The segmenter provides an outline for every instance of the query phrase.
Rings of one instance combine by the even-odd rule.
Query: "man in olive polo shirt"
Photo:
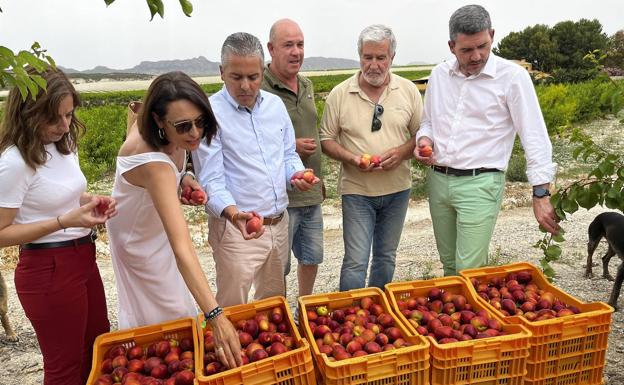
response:
[[[296,150],[307,169],[313,169],[316,176],[321,177],[321,153],[317,123],[317,118],[312,81],[298,74],[304,59],[304,38],[301,29],[293,20],[281,19],[274,23],[270,31],[269,41],[267,46],[273,61],[265,67],[261,88],[280,97],[285,104],[295,130],[296,142]],[[312,293],[318,267],[323,259],[323,222],[321,204],[323,200],[322,183],[318,183],[309,191],[301,192],[293,190],[288,192],[289,203],[288,210],[290,220],[289,225],[290,248],[298,261],[298,281],[299,295],[307,295]],[[290,272],[290,256],[284,270],[286,275]]]
[[[419,126],[422,109],[421,97],[416,87],[411,81],[391,73],[390,69],[396,48],[396,40],[390,28],[382,25],[372,25],[362,31],[358,40],[358,51],[360,58],[360,71],[334,88],[327,97],[320,129],[321,146],[324,153],[342,163],[338,189],[342,197],[343,233],[345,253],[340,276],[340,291],[364,287],[372,248],[372,260],[368,286],[382,287],[393,279],[397,251],[407,209],[411,184],[410,159],[415,144],[414,137]],[[370,164],[362,163],[362,154],[379,155],[379,161]]]

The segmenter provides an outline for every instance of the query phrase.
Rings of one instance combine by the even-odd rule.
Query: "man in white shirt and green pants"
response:
[[[426,93],[423,119],[416,137],[417,146],[413,152],[417,160],[431,167],[428,177],[428,189],[430,209],[438,251],[443,264],[445,276],[454,275],[464,269],[486,265],[489,245],[502,200],[505,180],[504,174],[512,151],[516,133],[520,137],[527,159],[527,177],[533,188],[533,208],[536,219],[545,229],[553,233],[558,231],[557,219],[549,198],[549,187],[555,176],[556,166],[552,161],[552,147],[531,79],[525,69],[490,53],[494,34],[488,12],[479,5],[467,5],[455,11],[449,20],[450,48],[456,59],[438,64],[431,73]],[[421,157],[419,150],[425,146],[432,146],[433,154]]]

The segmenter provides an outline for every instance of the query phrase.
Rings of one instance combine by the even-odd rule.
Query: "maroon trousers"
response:
[[[84,385],[87,381],[91,366],[93,342],[98,335],[109,331],[110,327],[108,319],[106,302],[103,285],[95,259],[95,244],[89,243],[80,246],[33,250],[21,250],[15,274],[15,286],[20,302],[36,333],[43,357],[44,365],[44,385]]]

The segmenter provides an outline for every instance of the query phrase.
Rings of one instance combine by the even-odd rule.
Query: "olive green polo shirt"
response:
[[[314,138],[317,144],[315,153],[303,161],[304,166],[314,170],[316,176],[321,177],[321,148],[319,138],[319,132],[317,126],[317,113],[314,98],[313,85],[311,81],[305,77],[297,74],[298,82],[298,92],[296,93],[290,89],[282,82],[277,77],[272,74],[267,64],[265,68],[261,88],[266,91],[279,96],[284,103],[294,127],[296,138]],[[304,192],[294,191],[288,191],[289,207],[301,207],[315,205],[322,203],[322,196],[321,183],[317,183],[311,190]]]

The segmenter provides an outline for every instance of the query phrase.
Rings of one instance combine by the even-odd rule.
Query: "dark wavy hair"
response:
[[[206,139],[207,144],[209,144],[217,131],[217,122],[211,107],[207,96],[197,83],[188,76],[182,72],[177,71],[160,75],[152,82],[148,90],[139,113],[138,126],[140,134],[145,141],[153,147],[158,149],[170,143],[166,138],[162,139],[158,136],[158,126],[152,114],[153,112],[160,118],[164,120],[169,103],[179,100],[188,100],[199,108],[202,112],[206,123],[201,137]]]
[[[34,169],[46,163],[48,156],[46,152],[41,131],[47,125],[53,124],[59,120],[58,112],[61,102],[67,96],[72,96],[74,109],[81,105],[79,96],[74,87],[62,70],[51,68],[40,74],[47,82],[46,90],[39,89],[35,99],[29,90],[25,101],[17,87],[13,87],[10,91],[5,106],[4,117],[0,129],[0,154],[13,144],[20,152],[26,164]],[[58,141],[54,143],[59,153],[67,155],[77,151],[77,138],[85,133],[85,125],[74,115],[69,126],[69,131]],[[37,74],[34,68],[27,68],[27,72],[31,75]]]

